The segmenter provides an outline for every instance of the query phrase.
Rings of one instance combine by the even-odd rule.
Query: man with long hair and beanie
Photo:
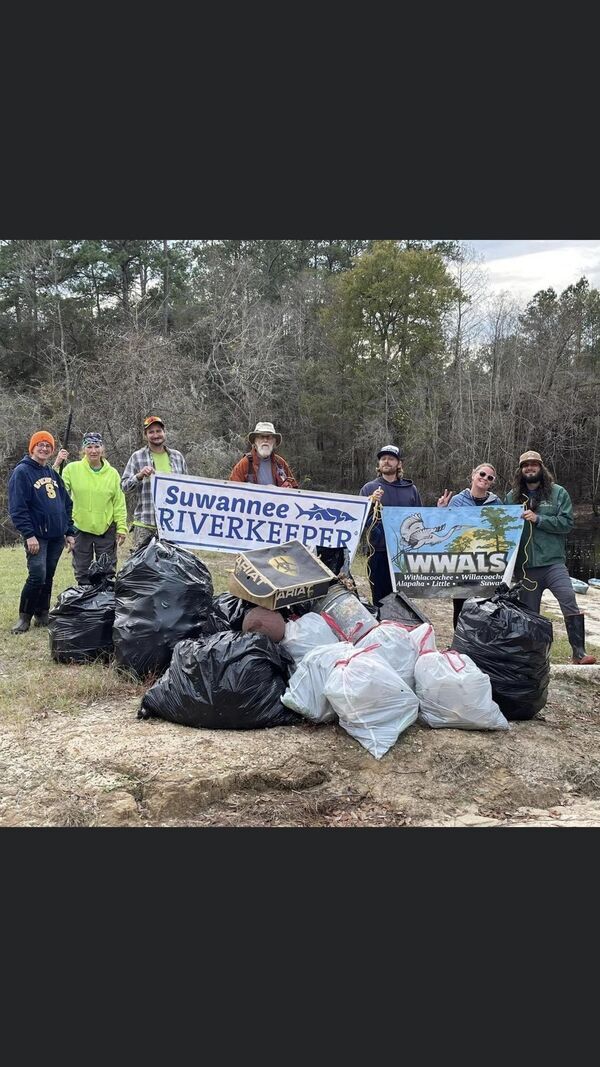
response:
[[[36,626],[47,626],[53,579],[58,561],[64,547],[72,551],[75,541],[75,530],[72,520],[72,503],[61,478],[48,464],[55,448],[54,437],[43,429],[33,434],[29,442],[28,453],[13,470],[8,484],[8,509],[13,524],[23,537],[28,571],[28,577],[21,593],[18,622],[11,630],[15,635],[29,631],[32,616]]]
[[[421,496],[413,482],[403,476],[402,457],[398,446],[390,444],[382,447],[378,452],[377,478],[366,483],[360,490],[360,495],[370,497],[373,502],[373,508],[368,517],[366,525],[368,543],[372,551],[367,560],[367,574],[371,589],[373,606],[379,607],[383,598],[393,591],[388,562],[384,530],[380,510],[382,506],[397,507],[422,506]]]
[[[525,523],[515,566],[515,580],[524,579],[524,586],[519,592],[519,598],[523,604],[539,613],[543,591],[548,588],[558,601],[564,618],[569,642],[573,651],[572,663],[579,665],[595,664],[596,658],[585,653],[584,613],[580,612],[566,565],[566,539],[573,526],[572,502],[566,489],[556,483],[538,451],[526,451],[520,457],[512,489],[505,499],[505,504],[523,504]]]

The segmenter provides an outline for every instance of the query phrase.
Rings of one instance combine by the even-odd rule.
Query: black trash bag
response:
[[[88,581],[93,585],[97,585],[107,577],[115,577],[115,566],[110,556],[105,552],[100,555],[96,560],[92,562],[88,569],[87,574]]]
[[[178,546],[153,537],[148,543],[140,546],[126,562],[116,577],[115,588],[116,597],[113,636],[116,663],[141,678],[151,673],[162,674],[170,662],[173,649],[178,641],[201,633],[212,606],[213,586],[209,570],[197,557]]]
[[[181,641],[175,648],[169,668],[145,694],[137,718],[157,717],[193,727],[233,729],[250,729],[287,725],[300,722],[301,718],[281,703],[280,698],[286,689],[293,659],[282,647],[263,634],[226,631],[204,638]]]
[[[203,633],[209,635],[230,630],[241,632],[244,617],[247,612],[256,606],[255,604],[241,599],[229,593],[225,592],[213,598],[212,607],[203,628]]]
[[[336,576],[343,570],[346,575],[349,571],[348,565],[349,555],[348,548],[334,548],[326,546],[316,546],[316,555],[332,572]]]
[[[114,580],[106,573],[103,578],[96,573],[95,584],[87,584],[68,588],[59,595],[56,606],[49,611],[48,631],[51,656],[55,661],[63,663],[86,663],[101,659],[107,660],[113,650],[113,626],[115,614],[115,601]]]
[[[468,655],[491,680],[492,696],[508,720],[529,720],[546,705],[550,673],[549,653],[553,637],[552,622],[518,602],[518,586],[509,591],[502,585],[490,599],[469,598],[465,602],[459,616],[451,648]]]
[[[336,577],[340,576],[349,580],[350,584],[347,588],[358,596],[362,603],[365,603],[358,593],[356,582],[350,570],[350,557],[348,547],[339,548],[333,548],[326,546],[318,546],[316,549],[316,555],[332,572]],[[371,607],[367,603],[366,606]]]

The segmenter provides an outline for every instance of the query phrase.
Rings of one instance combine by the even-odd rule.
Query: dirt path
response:
[[[531,722],[513,723],[508,732],[486,733],[429,729],[415,723],[379,763],[338,726],[298,726],[246,732],[191,729],[156,720],[137,720],[138,698],[117,704],[88,705],[74,715],[51,711],[3,723],[0,732],[0,826],[441,826],[600,825],[600,667],[564,667],[553,667],[548,705]],[[451,637],[451,609],[443,600],[425,608],[435,624],[438,648],[446,647]]]

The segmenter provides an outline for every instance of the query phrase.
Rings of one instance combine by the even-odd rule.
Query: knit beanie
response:
[[[36,444],[44,441],[50,443],[54,451],[55,441],[53,437],[49,432],[43,430],[34,433],[30,439],[28,449],[29,454],[31,455],[32,451]]]

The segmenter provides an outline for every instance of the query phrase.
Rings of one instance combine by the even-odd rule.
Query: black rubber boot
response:
[[[31,620],[31,615],[26,613],[21,612],[19,615],[19,620],[17,624],[11,628],[11,633],[15,634],[24,633],[29,631]]]
[[[34,615],[33,622],[33,627],[44,627],[48,626],[49,620],[49,615],[48,611],[43,611],[38,615]]]
[[[565,616],[565,622],[569,642],[573,652],[572,663],[578,665],[591,665],[597,662],[595,657],[586,654],[585,649],[585,617],[583,613],[575,615]]]

